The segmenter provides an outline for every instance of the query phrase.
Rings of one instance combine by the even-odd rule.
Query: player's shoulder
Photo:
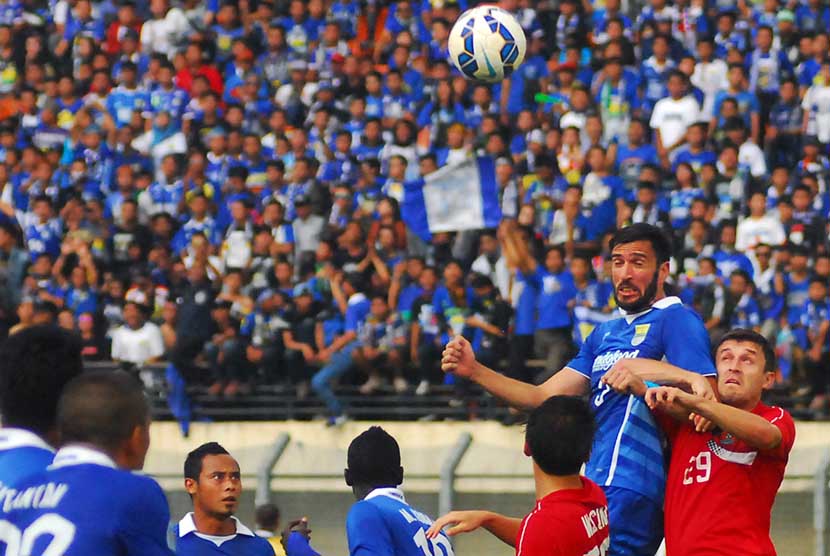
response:
[[[53,460],[54,454],[50,449],[33,446],[28,446],[8,450],[0,451],[0,485],[12,486],[29,477],[43,472]]]
[[[768,421],[772,424],[780,423],[781,424],[790,424],[794,425],[794,421],[790,413],[781,407],[777,406],[772,406],[760,403],[754,412]]]
[[[369,521],[369,522],[382,520],[384,511],[381,505],[375,499],[369,500],[364,499],[356,502],[351,507],[347,516],[347,524],[356,524]]]

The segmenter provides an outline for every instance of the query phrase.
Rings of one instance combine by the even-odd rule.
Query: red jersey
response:
[[[581,477],[583,488],[556,491],[537,501],[536,507],[522,522],[516,542],[516,556],[604,556],[608,550],[609,542],[607,501],[604,492],[594,483],[585,477]]]
[[[781,430],[782,442],[777,448],[767,451],[758,450],[724,432],[697,433],[692,426],[661,416],[660,422],[667,434],[672,450],[665,495],[665,533],[667,556],[732,556],[736,554],[751,556],[774,556],[776,552],[770,537],[770,516],[776,493],[783,479],[789,453],[794,443],[795,427],[791,415],[782,409],[759,403],[752,412],[766,419]]]

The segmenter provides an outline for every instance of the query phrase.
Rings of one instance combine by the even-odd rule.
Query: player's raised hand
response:
[[[445,527],[450,526],[445,532],[447,535],[452,536],[462,533],[471,532],[481,527],[486,519],[489,511],[453,511],[437,519],[428,530],[426,534],[427,538],[432,539],[436,538],[442,531]]]
[[[464,378],[471,378],[474,373],[477,364],[471,344],[466,339],[461,336],[456,336],[447,344],[442,354],[441,367],[442,371],[446,373],[451,373]]]

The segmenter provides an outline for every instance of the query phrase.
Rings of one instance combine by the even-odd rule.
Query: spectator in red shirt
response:
[[[191,42],[186,49],[184,55],[186,65],[176,73],[176,85],[190,94],[193,80],[197,76],[202,75],[207,79],[211,90],[221,95],[223,91],[223,82],[222,77],[218,70],[212,65],[204,63],[204,50],[201,44],[197,42]]]
[[[770,516],[776,493],[783,479],[789,453],[794,443],[795,427],[791,416],[781,408],[768,406],[761,402],[762,392],[773,384],[775,379],[775,358],[773,348],[762,335],[747,329],[734,329],[722,337],[715,351],[720,402],[690,394],[673,385],[646,389],[642,367],[648,365],[648,379],[657,378],[662,382],[674,376],[681,385],[685,371],[661,362],[638,360],[621,361],[602,379],[617,391],[643,395],[665,431],[672,448],[665,497],[665,534],[667,554],[674,556],[723,556],[735,554],[759,556],[774,556],[776,552],[770,537]]]
[[[121,54],[121,43],[125,36],[127,30],[132,29],[140,36],[142,24],[137,16],[134,3],[130,1],[125,1],[119,6],[117,14],[117,20],[111,23],[106,33],[106,37],[104,45],[105,53],[115,56]]]
[[[603,492],[593,481],[579,475],[580,468],[589,459],[595,427],[593,413],[585,400],[579,397],[553,396],[530,413],[525,435],[525,453],[532,457],[537,502],[532,512],[523,519],[511,518],[488,511],[454,511],[436,520],[427,533],[428,538],[435,538],[446,525],[453,525],[445,531],[450,536],[472,531],[483,527],[507,544],[516,548],[516,556],[564,556],[606,554],[609,544],[607,501]]]

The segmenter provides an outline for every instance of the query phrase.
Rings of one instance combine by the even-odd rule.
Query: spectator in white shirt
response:
[[[806,91],[802,103],[804,114],[803,130],[805,134],[817,137],[822,144],[830,144],[830,56],[823,60],[820,70],[813,83]]]
[[[128,363],[139,367],[158,361],[164,353],[164,345],[159,327],[153,323],[146,321],[143,307],[134,302],[127,302],[123,309],[123,316],[125,324],[117,328],[113,334],[111,355],[113,360]]]
[[[700,110],[698,103],[691,95],[687,95],[688,87],[688,80],[684,73],[673,71],[668,78],[667,86],[670,96],[662,99],[657,102],[652,113],[650,125],[655,132],[655,146],[664,167],[668,168],[670,164],[670,155],[674,150],[685,142],[686,131],[689,126],[699,120]]]
[[[702,118],[708,121],[713,117],[714,105],[716,95],[719,91],[728,89],[728,66],[724,60],[714,58],[714,42],[708,38],[701,38],[697,44],[698,59],[690,82],[705,94],[702,111]]]
[[[177,7],[170,8],[168,0],[151,0],[150,8],[153,18],[144,23],[141,30],[140,40],[143,52],[147,54],[160,53],[172,58],[175,51],[190,29],[190,25],[183,11]]]
[[[739,165],[749,169],[749,171],[753,178],[760,178],[766,176],[767,172],[767,166],[765,156],[761,148],[748,138],[748,133],[744,120],[740,117],[731,117],[725,122],[724,127],[726,138],[737,146],[739,150],[738,155],[738,159]]]
[[[773,246],[779,246],[785,242],[786,236],[783,226],[779,220],[767,214],[766,209],[766,194],[760,191],[756,191],[751,196],[749,200],[750,215],[738,223],[736,233],[736,249],[747,254],[751,254],[757,245],[762,244]]]

